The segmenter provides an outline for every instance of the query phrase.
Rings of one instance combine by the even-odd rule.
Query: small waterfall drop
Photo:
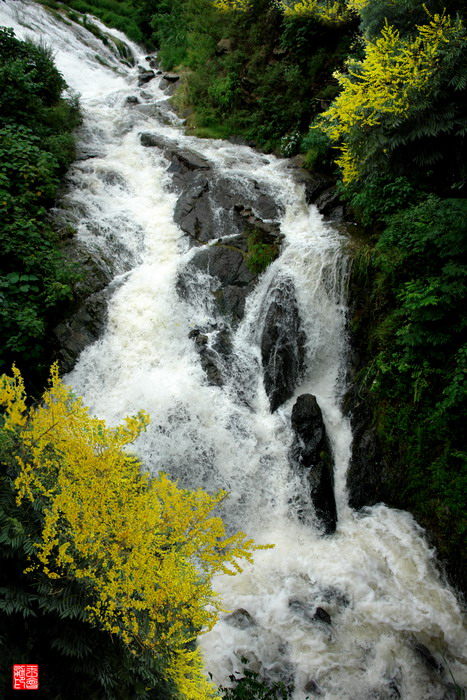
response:
[[[85,350],[67,380],[94,413],[112,423],[145,408],[153,420],[135,446],[146,468],[165,471],[183,486],[230,492],[223,515],[230,529],[241,529],[260,543],[275,543],[275,549],[258,552],[254,564],[235,577],[220,577],[214,582],[227,612],[242,609],[249,613],[223,617],[213,630],[199,639],[208,670],[219,685],[229,683],[229,676],[242,671],[241,657],[249,659],[249,668],[272,680],[294,681],[294,700],[318,694],[326,700],[388,699],[441,700],[449,698],[449,672],[460,685],[467,685],[466,635],[459,603],[437,574],[432,553],[411,515],[379,505],[356,514],[346,505],[345,478],[351,443],[350,427],[339,408],[345,352],[345,290],[347,267],[343,237],[306,204],[303,191],[290,177],[286,161],[223,141],[204,141],[185,135],[167,105],[167,97],[155,80],[137,88],[138,69],[125,66],[85,28],[65,24],[29,0],[0,3],[0,24],[13,27],[19,37],[42,37],[55,51],[55,61],[71,88],[80,93],[85,122],[79,131],[79,158],[70,171],[61,207],[73,220],[79,240],[104,259],[115,280],[104,336]],[[211,280],[200,271],[188,299],[177,294],[177,280],[194,255],[172,218],[177,196],[170,187],[167,160],[159,149],[142,147],[139,136],[142,131],[156,132],[207,158],[216,172],[234,179],[239,191],[249,192],[256,183],[273,198],[282,212],[280,226],[285,238],[280,257],[270,265],[247,300],[244,318],[232,336],[232,350],[222,386],[210,386],[188,333],[202,326],[217,334],[220,319],[209,292]],[[291,444],[290,414],[296,396],[312,392],[319,401],[334,454],[338,524],[335,536],[327,537],[295,518],[290,508],[299,485],[291,472],[287,455]],[[263,383],[260,342],[268,301],[283,279],[292,282],[305,340],[305,367],[293,396],[272,414]],[[419,654],[420,644],[430,648],[447,666],[444,676],[429,669]],[[140,49],[115,30],[106,30],[125,41],[141,65],[146,65]],[[125,98],[138,94],[141,104],[130,109]],[[327,611],[329,620],[317,615],[318,608]],[[224,221],[219,213],[219,237]]]

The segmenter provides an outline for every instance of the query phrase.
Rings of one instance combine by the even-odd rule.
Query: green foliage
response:
[[[71,298],[71,284],[76,275],[70,265],[65,264],[58,250],[58,240],[47,219],[46,211],[54,202],[62,176],[74,156],[74,142],[71,131],[80,121],[76,98],[65,102],[60,95],[66,84],[52,62],[50,52],[46,47],[16,40],[12,30],[0,28],[0,206],[2,221],[0,236],[1,261],[0,266],[0,315],[3,331],[0,347],[0,367],[6,369],[13,360],[34,365],[38,375],[48,362],[42,355],[47,344],[47,331],[61,305]]]
[[[275,150],[287,156],[298,151],[300,134],[307,130],[312,115],[321,109],[320,93],[330,86],[332,72],[343,58],[350,41],[351,23],[338,28],[326,26],[315,17],[301,16],[285,17],[278,4],[267,0],[253,0],[243,12],[217,10],[210,0],[138,0],[138,8],[149,21],[151,37],[158,47],[164,69],[186,66],[187,99],[195,111],[190,123],[198,135],[221,136],[240,134],[267,150]],[[308,50],[312,40],[313,51]]]
[[[241,678],[234,675],[230,676],[230,680],[236,684],[232,687],[220,687],[221,697],[225,700],[288,700],[292,697],[293,687],[287,685],[282,682],[271,682],[263,680],[258,673],[252,671],[247,668],[248,659],[242,657],[242,662],[244,666]]]
[[[422,524],[429,529],[442,557],[449,561],[451,574],[458,585],[466,586],[465,538],[467,533],[467,509],[465,503],[465,490],[467,486],[467,442],[464,427],[467,393],[467,246],[466,229],[467,201],[416,194],[403,182],[390,184],[386,199],[381,189],[385,223],[374,247],[365,246],[357,257],[354,281],[364,292],[363,306],[354,320],[354,330],[367,326],[365,343],[369,345],[369,359],[363,374],[362,391],[367,393],[388,467],[384,499],[393,505],[411,510]],[[367,192],[367,210],[374,218],[377,192]],[[398,202],[406,204],[397,212]]]
[[[361,31],[369,38],[374,38],[379,34],[386,23],[396,26],[403,35],[413,34],[416,26],[426,23],[428,14],[442,13],[444,11],[454,14],[464,6],[463,10],[465,11],[465,3],[454,0],[428,0],[422,3],[417,0],[398,0],[394,2],[387,0],[372,0],[363,5],[360,11],[361,23]]]
[[[245,262],[249,270],[255,274],[260,274],[279,256],[279,249],[277,243],[272,243],[265,240],[265,234],[256,228],[247,238],[247,250]]]
[[[7,616],[34,617],[42,609],[36,594],[45,594],[46,617],[54,612],[61,620],[77,620],[88,625],[88,638],[83,628],[83,645],[70,636],[47,640],[44,653],[58,652],[82,661],[82,652],[93,643],[92,629],[105,631],[116,644],[117,654],[108,660],[111,666],[122,657],[139,663],[151,684],[140,687],[142,692],[128,697],[161,697],[156,692],[173,690],[168,697],[202,700],[215,696],[214,688],[203,672],[201,655],[193,644],[199,631],[211,629],[216,622],[221,604],[211,585],[214,575],[242,572],[240,561],[253,562],[253,551],[269,547],[256,545],[241,532],[227,536],[222,519],[212,514],[226,495],[224,491],[212,496],[200,489],[194,492],[179,488],[162,473],[153,478],[142,472],[140,462],[125,449],[135,441],[150,420],[144,411],[125,419],[121,426],[107,427],[103,420],[91,417],[82,403],[60,379],[56,363],[51,369],[50,386],[37,406],[28,409],[22,376],[14,366],[11,376],[0,376],[0,508],[0,539],[9,549],[21,548],[29,554],[28,566],[17,575],[33,588],[31,597],[23,588],[18,595],[6,579],[0,589],[0,610]],[[24,657],[32,638],[25,634],[20,659]],[[135,686],[135,678],[129,677],[125,685]],[[47,627],[47,620],[39,623],[40,632]],[[118,679],[119,666],[110,676]],[[113,697],[101,692],[100,697]]]
[[[73,579],[53,581],[40,572],[24,573],[35,553],[34,542],[37,532],[43,527],[43,513],[32,503],[17,505],[14,481],[19,469],[13,455],[19,448],[18,441],[12,432],[0,428],[0,603],[0,694],[2,698],[12,697],[11,684],[11,667],[21,659],[40,664],[41,692],[47,697],[63,700],[80,700],[85,697],[103,700],[113,700],[116,696],[144,699],[175,698],[176,694],[172,683],[164,676],[162,661],[149,654],[143,654],[136,658],[117,636],[102,632],[87,621],[86,606],[90,603],[89,592],[86,585]]]
[[[365,56],[363,60],[348,62],[347,72],[337,75],[343,91],[323,116],[322,128],[327,132],[341,152],[337,162],[342,170],[344,183],[356,182],[385,173],[417,179],[420,185],[428,186],[443,195],[466,187],[466,147],[467,35],[462,19],[440,14],[430,17],[427,13],[424,23],[413,27],[413,36],[403,35],[398,26],[384,25],[379,36],[365,40]],[[441,168],[448,176],[440,179],[439,172]]]
[[[331,169],[333,158],[331,142],[328,136],[313,124],[308,133],[302,139],[300,145],[300,151],[305,153],[304,163],[304,167],[310,170],[327,171]]]
[[[144,39],[144,35],[138,25],[138,16],[137,11],[134,5],[131,1],[119,0],[67,0],[66,6],[70,8],[67,12],[68,17],[75,22],[86,24],[82,17],[75,13],[80,13],[83,15],[90,14],[98,18],[106,25],[122,31],[133,41],[137,43],[142,43]],[[63,12],[63,3],[52,0],[39,0],[42,4],[50,8]]]
[[[366,180],[362,183],[352,184],[341,188],[341,196],[350,203],[360,222],[367,226],[374,226],[379,222],[383,221],[391,214],[411,205],[417,198],[418,194],[412,182],[406,177],[391,178],[389,174],[383,173]]]

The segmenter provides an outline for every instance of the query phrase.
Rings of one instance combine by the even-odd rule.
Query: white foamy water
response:
[[[346,505],[345,474],[350,453],[351,431],[339,408],[345,352],[345,260],[342,237],[305,203],[303,192],[290,178],[285,162],[233,144],[184,136],[173,115],[162,124],[156,115],[166,110],[166,96],[153,81],[138,89],[136,68],[128,68],[86,30],[62,23],[33,2],[0,3],[0,24],[14,27],[20,37],[44,38],[54,49],[56,61],[70,87],[80,93],[85,122],[79,133],[81,158],[71,169],[61,207],[72,220],[81,242],[101,256],[118,283],[110,302],[107,326],[102,338],[84,351],[68,380],[94,413],[113,424],[143,408],[150,412],[153,422],[135,446],[148,470],[165,470],[184,486],[230,491],[224,514],[230,528],[240,528],[259,542],[276,544],[274,549],[256,553],[255,564],[236,577],[220,577],[214,582],[228,612],[242,608],[250,614],[229,618],[227,612],[211,632],[199,638],[207,666],[217,683],[229,683],[229,675],[241,671],[241,656],[249,658],[249,666],[271,680],[294,681],[294,700],[319,695],[326,700],[359,700],[370,699],[439,700],[455,697],[450,672],[461,686],[467,684],[467,652],[461,606],[435,570],[433,555],[411,515],[379,505],[357,514]],[[153,131],[177,140],[210,160],[217,172],[233,177],[246,193],[256,181],[283,209],[281,228],[286,237],[280,258],[269,267],[247,302],[245,318],[233,336],[233,355],[224,387],[209,385],[188,332],[196,327],[214,327],[220,321],[212,302],[207,278],[202,278],[187,301],[178,297],[176,281],[192,255],[172,217],[177,195],[170,192],[165,160],[156,148],[143,148],[138,137],[141,131]],[[288,453],[291,441],[290,416],[295,397],[309,391],[317,396],[333,446],[339,519],[336,535],[324,538],[294,517],[290,505],[299,486],[289,470]],[[262,380],[259,341],[269,294],[284,278],[293,282],[306,339],[307,371],[293,398],[271,415]],[[415,649],[416,642],[429,648],[446,670],[442,674],[429,669]],[[138,95],[142,106],[129,107],[125,102],[127,95]],[[318,607],[329,613],[331,624],[314,617]],[[142,66],[146,64],[137,46],[129,45]],[[95,59],[97,53],[106,60],[107,67]]]

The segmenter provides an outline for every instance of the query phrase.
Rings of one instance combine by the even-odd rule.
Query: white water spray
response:
[[[54,48],[56,63],[70,86],[81,94],[85,122],[79,133],[81,158],[70,170],[63,206],[72,215],[79,239],[101,256],[120,282],[110,302],[107,327],[101,339],[84,351],[68,380],[94,413],[113,424],[144,407],[152,415],[152,423],[136,447],[147,468],[167,471],[184,486],[231,492],[224,515],[230,527],[240,528],[260,543],[275,543],[275,549],[257,553],[254,564],[237,577],[219,577],[215,583],[227,610],[245,609],[250,614],[233,620],[226,615],[200,642],[208,669],[218,683],[229,683],[228,676],[241,671],[241,656],[249,658],[249,667],[272,680],[294,681],[294,700],[320,694],[326,700],[388,699],[435,700],[452,697],[448,676],[430,671],[417,652],[416,643],[428,646],[462,686],[467,684],[467,651],[460,607],[454,595],[441,581],[433,563],[433,555],[410,515],[380,505],[355,514],[346,503],[345,474],[350,452],[350,427],[338,408],[345,345],[345,260],[342,237],[322,221],[287,173],[285,161],[255,153],[251,149],[217,141],[202,141],[182,134],[175,116],[162,125],[155,116],[167,99],[154,80],[141,90],[136,87],[137,70],[125,66],[84,28],[68,26],[32,2],[0,3],[0,23],[14,28],[19,36],[41,37]],[[215,313],[207,295],[182,301],[176,293],[177,276],[192,255],[172,219],[176,197],[168,190],[167,163],[158,150],[140,146],[139,132],[156,131],[200,153],[246,190],[254,180],[278,202],[284,212],[280,227],[286,238],[281,257],[270,266],[249,298],[244,319],[233,340],[234,354],[230,378],[223,387],[209,386],[188,334],[191,329],[211,324]],[[321,407],[334,450],[339,521],[336,535],[325,538],[291,518],[289,505],[296,485],[291,477],[287,455],[291,440],[290,414],[296,395],[314,392]],[[271,415],[261,376],[258,336],[265,296],[281,275],[293,281],[307,342],[307,371],[294,397]],[[317,607],[329,612],[331,624],[315,619]],[[139,94],[141,107],[129,109],[126,97]],[[248,402],[238,400],[239,383],[248,395]],[[141,54],[137,46],[130,45],[135,57]]]

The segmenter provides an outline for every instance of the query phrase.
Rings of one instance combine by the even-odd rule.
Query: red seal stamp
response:
[[[14,664],[12,671],[12,686],[14,690],[39,690],[39,666],[36,664]]]

